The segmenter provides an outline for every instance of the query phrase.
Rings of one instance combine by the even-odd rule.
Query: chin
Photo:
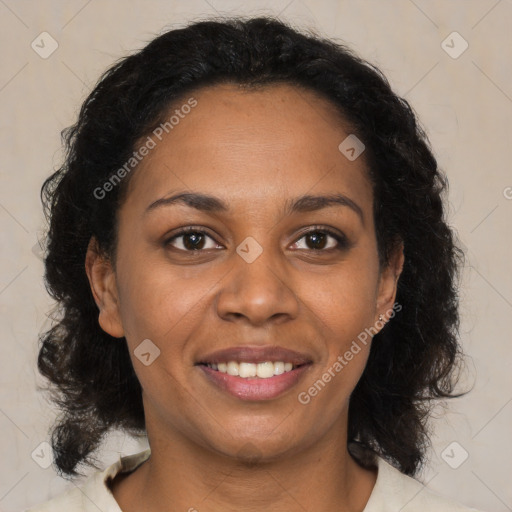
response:
[[[281,458],[293,451],[296,451],[297,447],[290,439],[282,434],[270,436],[265,434],[260,438],[247,435],[240,437],[232,436],[234,437],[226,440],[226,445],[219,441],[210,447],[227,458],[234,459],[244,465],[255,465],[272,462]]]

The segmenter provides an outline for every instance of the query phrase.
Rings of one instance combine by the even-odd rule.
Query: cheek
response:
[[[176,355],[183,359],[186,342],[205,318],[209,295],[208,290],[212,290],[223,276],[217,272],[202,272],[192,271],[192,267],[177,267],[173,270],[168,262],[159,261],[155,258],[151,261],[148,257],[133,254],[123,260],[122,264],[118,266],[118,284],[120,299],[120,313],[127,340],[132,349],[144,339],[150,339],[159,347],[165,357],[177,361]]]
[[[311,280],[304,293],[308,298],[308,304],[314,313],[313,318],[318,321],[318,335],[323,341],[325,349],[318,373],[312,381],[307,383],[308,388],[300,391],[305,391],[304,401],[310,400],[323,411],[332,411],[332,415],[339,413],[340,409],[348,404],[349,397],[365,368],[371,344],[371,328],[375,320],[376,293],[378,280],[378,261],[371,257],[372,251],[365,250],[349,258],[339,265],[337,270],[322,278],[321,282],[317,280]]]
[[[349,338],[351,339],[373,323],[377,296],[378,272],[374,261],[363,257],[355,257],[344,262],[335,270],[324,276],[319,281],[318,276],[304,280],[304,297],[307,297],[307,303],[324,325],[326,329],[326,338],[334,341],[341,350]]]
[[[154,262],[148,263],[146,259],[132,253],[117,265],[117,274],[120,303],[120,314],[128,341],[134,343],[139,339],[149,338],[160,341],[164,334],[172,329],[176,316],[183,315],[191,308],[186,294],[183,293],[183,287],[178,280],[170,280],[167,276],[166,269]]]
[[[350,396],[365,368],[371,344],[371,336],[367,331],[373,324],[375,308],[375,275],[370,264],[366,269],[362,264],[352,265],[347,264],[340,271],[331,275],[328,280],[324,281],[325,287],[315,289],[308,299],[314,314],[312,318],[318,322],[317,332],[319,337],[319,343],[324,345],[323,357],[316,372],[307,380],[297,396],[299,402],[315,411],[314,415],[320,418],[315,427],[321,430],[328,427],[348,405]]]
[[[346,293],[346,288],[343,293],[336,295],[337,300],[328,301],[318,304],[318,314],[322,323],[323,336],[325,345],[324,358],[321,362],[321,370],[324,375],[324,381],[329,381],[329,386],[337,397],[352,391],[364,369],[370,348],[371,336],[364,330],[371,327],[373,318],[373,309],[366,294]]]

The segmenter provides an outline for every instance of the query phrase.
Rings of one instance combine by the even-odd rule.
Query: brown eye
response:
[[[316,250],[325,249],[328,242],[329,235],[319,232],[308,233],[305,237],[306,241],[310,241],[311,243],[310,248]]]
[[[341,234],[325,228],[316,228],[304,234],[299,240],[305,239],[305,247],[298,247],[298,249],[329,252],[331,250],[339,250],[349,248],[349,243],[345,236]],[[296,246],[299,242],[295,242]]]
[[[170,245],[179,250],[189,252],[210,249],[215,249],[218,245],[206,232],[192,228],[188,228],[180,231],[164,242],[165,247]],[[207,238],[215,242],[209,246],[211,247],[204,247],[207,243]],[[179,240],[183,240],[175,245],[174,242]]]

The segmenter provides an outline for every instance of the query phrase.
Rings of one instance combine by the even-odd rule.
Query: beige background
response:
[[[41,468],[32,457],[33,451],[47,457],[48,428],[57,414],[35,387],[43,382],[36,369],[37,332],[42,329],[50,303],[42,283],[43,265],[34,246],[43,223],[39,197],[40,182],[61,162],[60,131],[74,122],[79,106],[99,76],[115,59],[141,47],[165,28],[217,14],[277,14],[300,27],[310,27],[323,34],[344,40],[383,70],[398,93],[410,100],[427,130],[437,156],[450,181],[450,220],[469,252],[462,293],[462,342],[469,359],[467,382],[475,384],[469,396],[449,402],[449,412],[433,422],[434,433],[430,461],[421,476],[428,487],[485,511],[512,511],[512,345],[509,334],[512,327],[511,219],[512,215],[511,131],[512,109],[512,2],[508,0],[427,1],[423,0],[293,0],[243,2],[232,0],[152,1],[28,1],[0,0],[1,67],[0,72],[0,223],[1,229],[0,300],[2,359],[0,398],[0,511],[17,511],[45,500],[75,484],[57,477],[52,467]],[[120,454],[135,453],[146,446],[113,434],[101,455],[103,465],[111,464]],[[47,60],[40,57],[30,45],[45,30],[58,42],[58,48]],[[453,59],[440,44],[455,30],[470,44],[463,54]],[[467,452],[470,456],[457,470],[449,466],[441,454],[453,441],[459,443],[447,451],[452,466]],[[450,38],[452,53],[461,49],[462,40]]]

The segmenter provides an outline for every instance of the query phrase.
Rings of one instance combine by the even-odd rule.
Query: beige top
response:
[[[363,512],[480,512],[475,509],[465,507],[450,499],[441,496],[427,488],[418,481],[402,473],[381,458],[377,457],[378,473],[376,482],[367,504]],[[146,450],[129,456],[124,456],[101,472],[97,471],[93,474],[79,487],[74,487],[43,503],[22,512],[99,512],[122,512],[113,495],[107,485],[108,480],[113,479],[119,472],[131,472],[150,457],[150,447]]]

